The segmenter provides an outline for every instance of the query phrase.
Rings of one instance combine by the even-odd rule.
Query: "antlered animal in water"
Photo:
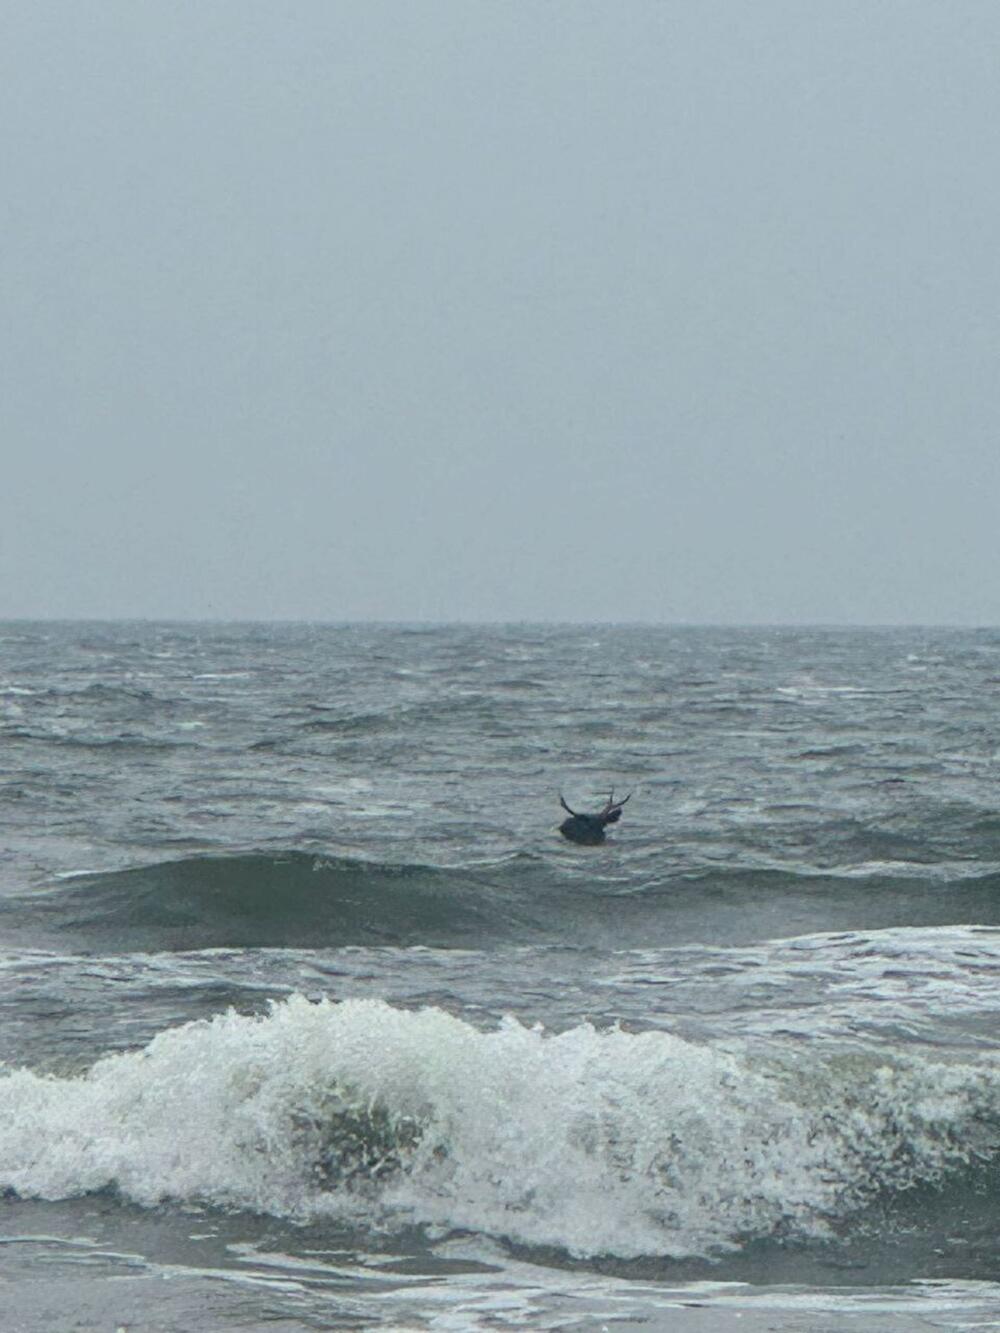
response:
[[[623,807],[630,798],[631,792],[619,802],[614,801],[613,789],[607,802],[598,813],[576,813],[568,806],[561,793],[559,798],[560,803],[570,816],[559,827],[560,833],[569,840],[582,845],[599,845],[605,841],[605,827],[616,822],[620,819]]]

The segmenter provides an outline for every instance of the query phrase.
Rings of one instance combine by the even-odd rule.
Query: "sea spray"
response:
[[[244,1208],[291,1218],[377,1218],[383,1227],[413,1223],[474,1230],[583,1255],[711,1255],[755,1236],[820,1236],[878,1192],[904,1189],[995,1151],[1000,1099],[1000,1067],[993,1056],[975,1066],[859,1051],[818,1054],[692,1043],[663,1032],[632,1033],[583,1024],[556,1034],[509,1019],[487,1033],[436,1008],[406,1011],[372,999],[314,1003],[296,995],[257,1019],[230,1013],[162,1032],[142,1051],[102,1058],[84,1076],[64,1079],[13,1069],[0,1081],[0,1185],[21,1195],[56,1199],[111,1187],[145,1206],[175,1200]]]

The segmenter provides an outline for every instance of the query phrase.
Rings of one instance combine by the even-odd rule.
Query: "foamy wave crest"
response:
[[[637,1035],[582,1026],[555,1036],[510,1020],[487,1033],[439,1010],[401,1011],[380,1001],[312,1002],[294,996],[260,1019],[228,1014],[159,1034],[143,1052],[106,1057],[80,1078],[60,1079],[15,1069],[0,1080],[0,1184],[22,1195],[56,1199],[112,1187],[145,1206],[168,1200],[194,1200],[300,1218],[324,1216],[463,1228],[586,1255],[707,1255],[753,1236],[817,1236],[876,1193],[906,1187],[997,1151],[1000,1068],[886,1059],[855,1053],[819,1060],[755,1062],[658,1032]]]

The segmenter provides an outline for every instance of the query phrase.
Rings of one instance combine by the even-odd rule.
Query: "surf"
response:
[[[14,1068],[0,1078],[0,1186],[22,1197],[61,1199],[109,1189],[148,1208],[168,1201],[240,1209],[298,1220],[364,1221],[377,1227],[464,1230],[580,1256],[712,1256],[765,1237],[810,1241],[831,1236],[867,1203],[996,1163],[1000,1137],[1000,1059],[978,1055],[976,1065],[858,1048],[820,1055],[795,1048],[737,1048],[687,1041],[666,1032],[633,1033],[581,1024],[559,1033],[509,1018],[485,1032],[438,1008],[402,1010],[379,1000],[311,1001],[294,995],[255,1019],[232,1012],[161,1032],[142,1050],[104,1057],[81,1076],[60,1079]]]

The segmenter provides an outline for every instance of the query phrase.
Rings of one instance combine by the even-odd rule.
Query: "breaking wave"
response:
[[[406,1012],[374,999],[315,1003],[294,996],[258,1019],[229,1014],[160,1033],[144,1051],[105,1057],[81,1077],[60,1079],[16,1069],[0,1079],[0,1185],[22,1196],[58,1199],[111,1188],[145,1206],[181,1200],[299,1219],[378,1220],[381,1225],[468,1229],[531,1245],[549,1245],[579,1256],[707,1256],[764,1236],[800,1239],[827,1236],[866,1202],[989,1161],[1000,1143],[1000,1063],[980,1058],[977,1066],[863,1052],[746,1056],[659,1032],[636,1034],[581,1025],[556,1036],[509,1019],[486,1033],[436,1008]]]

